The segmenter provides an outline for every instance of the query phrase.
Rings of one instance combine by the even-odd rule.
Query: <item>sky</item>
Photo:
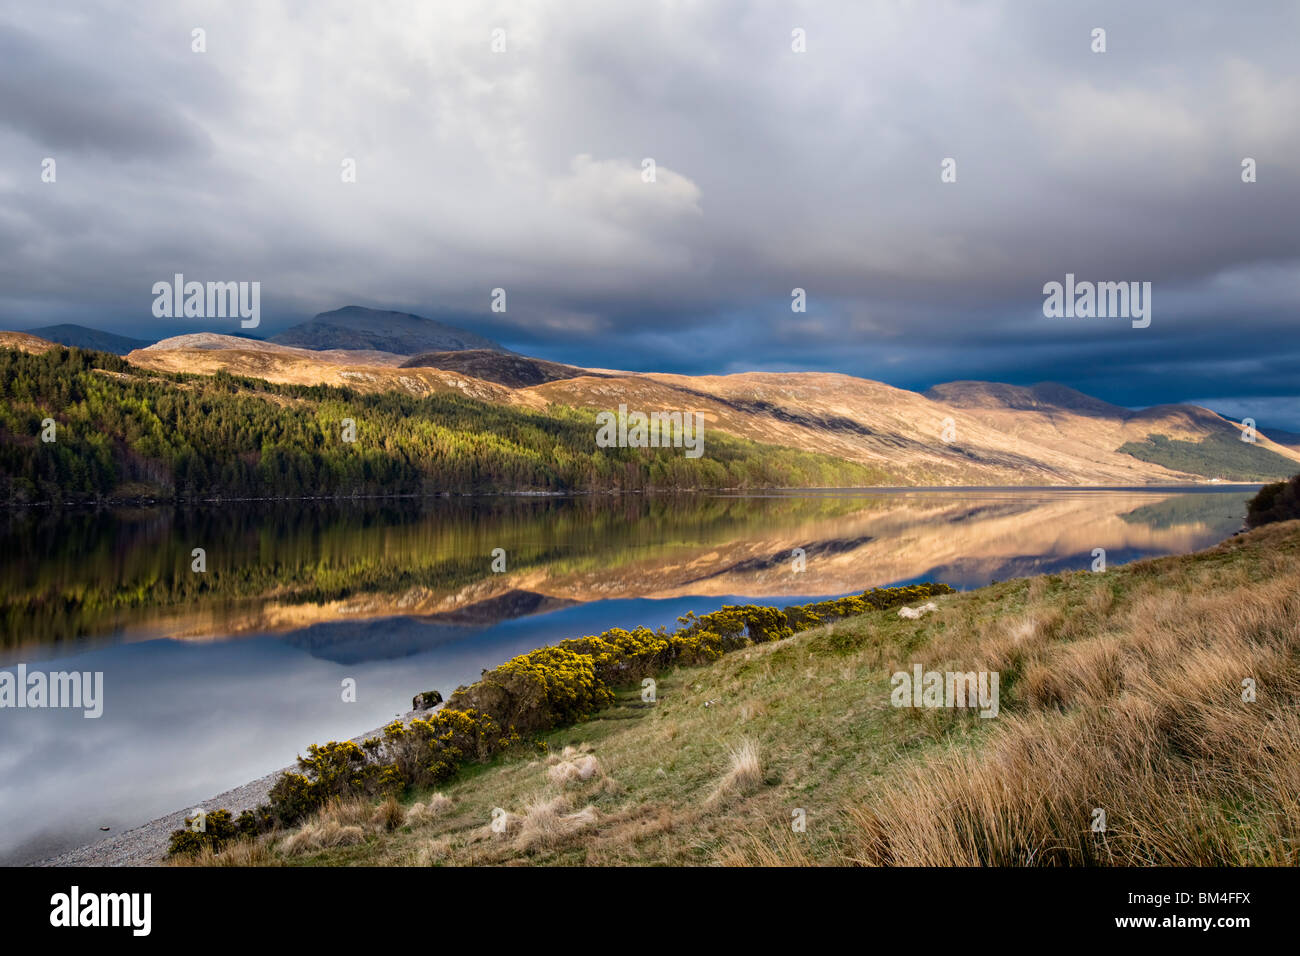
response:
[[[756,0],[369,2],[8,0],[0,17],[0,326],[19,330],[67,321],[152,340],[185,331],[239,332],[237,319],[155,319],[152,284],[171,279],[261,282],[262,336],[348,303],[418,313],[489,336],[522,353],[589,366],[678,372],[837,371],[919,390],[946,380],[1058,381],[1124,406],[1190,401],[1300,432],[1300,71],[1295,70],[1300,4],[1270,3],[791,2]],[[1043,286],[1069,274],[1084,282],[1151,282],[1151,320],[1045,317]],[[494,288],[506,290],[506,312],[490,311]],[[791,311],[793,289],[805,290],[806,312]],[[1256,182],[1242,182],[1243,159],[1254,159]],[[55,182],[42,181],[45,159],[55,159]],[[942,181],[944,160],[955,160],[955,181]],[[343,182],[343,161],[355,161],[355,182]]]

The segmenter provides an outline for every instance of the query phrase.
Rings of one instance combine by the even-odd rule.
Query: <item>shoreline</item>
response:
[[[95,867],[157,866],[166,864],[169,840],[173,831],[184,828],[184,819],[196,808],[192,805],[184,809],[173,811],[95,842],[86,844],[43,858],[18,865],[24,867]],[[298,771],[295,763],[201,801],[196,805],[210,810],[227,809],[236,817],[242,811],[265,803],[276,780],[284,773]],[[440,703],[431,708],[408,711],[399,718],[404,724],[437,711],[444,704]],[[382,726],[348,739],[359,745],[364,739],[382,735]]]
[[[236,816],[245,809],[252,809],[266,802],[271,788],[280,775],[298,770],[295,762],[184,808],[173,811],[117,833],[49,856],[17,864],[24,867],[131,866],[165,865],[170,834],[184,826],[184,819],[197,806],[213,809],[224,808]],[[415,718],[429,715],[445,705],[443,701],[433,707],[421,710],[410,710],[392,719],[408,723]],[[365,739],[380,736],[389,722],[353,737],[349,741],[359,744]],[[1223,540],[1229,540],[1249,530],[1244,524]],[[1232,486],[1218,485],[1203,490],[1231,490]],[[1022,490],[1009,485],[992,490]],[[942,491],[946,488],[924,489]],[[1200,490],[1193,487],[1184,490]]]
[[[311,503],[341,504],[371,502],[498,498],[552,498],[702,495],[761,497],[774,495],[879,494],[1011,491],[1181,492],[1230,491],[1263,487],[1269,480],[1248,481],[1205,479],[1191,482],[1155,482],[1125,485],[1072,484],[968,485],[762,486],[758,487],[593,489],[543,490],[510,490],[467,492],[435,492],[415,494],[347,495],[283,497],[213,497],[186,499],[150,498],[107,498],[96,501],[0,501],[0,507],[7,511],[46,510],[50,512],[155,509],[187,510],[228,505]]]

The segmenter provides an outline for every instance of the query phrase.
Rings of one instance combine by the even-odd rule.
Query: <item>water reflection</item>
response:
[[[185,512],[158,509],[58,516],[28,512],[10,514],[0,533],[0,662],[61,653],[63,644],[90,637],[211,639],[303,629],[317,623],[411,615],[429,616],[453,628],[491,623],[567,603],[622,598],[738,594],[777,599],[794,594],[838,594],[927,576],[964,588],[1024,574],[1089,567],[1093,548],[1106,548],[1110,563],[1151,555],[1190,551],[1221,539],[1240,527],[1248,492],[1045,491],[1005,490],[811,495],[441,499],[423,502],[248,506]],[[506,573],[492,573],[490,555],[495,547],[506,550]],[[208,572],[191,572],[191,551],[205,549]],[[806,572],[793,572],[793,549],[806,552]]]
[[[98,827],[129,828],[285,766],[310,742],[351,737],[387,722],[421,690],[449,691],[503,660],[549,642],[614,627],[672,625],[678,615],[745,600],[791,603],[925,578],[965,588],[1031,573],[1089,568],[1094,548],[1106,548],[1108,563],[1204,548],[1239,529],[1249,492],[1017,490],[549,499],[507,498],[318,506],[285,505],[184,512],[161,510],[56,516],[31,512],[10,515],[0,534],[1,665],[45,660],[47,668],[104,672],[105,716],[85,721],[78,711],[0,710],[0,863],[24,862],[102,837]],[[205,548],[209,572],[192,574],[190,551]],[[339,690],[344,677],[357,681],[358,700],[345,704]],[[491,551],[506,549],[507,571],[492,573]],[[806,552],[806,571],[793,571],[793,549]]]

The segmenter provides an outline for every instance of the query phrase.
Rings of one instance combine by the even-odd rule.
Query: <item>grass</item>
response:
[[[485,765],[473,765],[439,794],[408,793],[401,807],[328,807],[294,834],[278,833],[195,862],[306,865],[1296,865],[1300,858],[1300,521],[1260,528],[1195,555],[1146,560],[1100,573],[1080,572],[1015,580],[936,600],[937,610],[913,621],[883,610],[735,652],[706,667],[680,668],[659,677],[656,703],[645,703],[631,686],[593,720],[545,735],[546,754],[518,748]],[[891,707],[890,675],[918,663],[927,670],[996,671],[1000,676],[1000,716],[982,720],[974,710]],[[1253,681],[1255,700],[1243,700],[1245,680]]]
[[[1239,434],[1230,436],[1214,434],[1197,441],[1174,439],[1162,434],[1150,434],[1141,442],[1127,442],[1115,451],[1148,462],[1175,470],[1210,478],[1221,478],[1232,481],[1252,481],[1286,478],[1295,473],[1295,461],[1258,444],[1241,441]]]

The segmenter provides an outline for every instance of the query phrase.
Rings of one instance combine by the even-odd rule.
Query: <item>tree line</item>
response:
[[[371,395],[333,386],[282,385],[220,371],[212,377],[138,369],[117,356],[75,349],[54,349],[38,355],[0,349],[0,498],[12,503],[152,498],[182,502],[223,498],[275,498],[461,494],[513,491],[604,491],[853,486],[886,483],[890,477],[881,470],[829,457],[712,433],[705,457],[687,460],[677,449],[596,448],[592,414],[565,407],[536,411],[484,402],[452,392],[419,397],[395,391]],[[356,441],[343,439],[346,419],[355,421]],[[52,419],[54,441],[44,441]]]

